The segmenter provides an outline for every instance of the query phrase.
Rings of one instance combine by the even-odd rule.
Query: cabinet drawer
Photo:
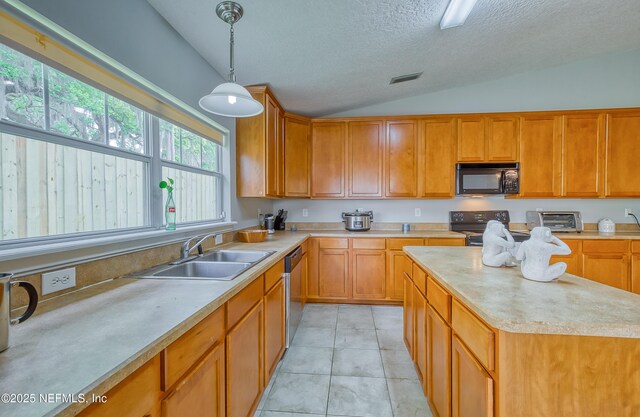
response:
[[[427,246],[465,246],[465,238],[429,238],[427,241]]]
[[[264,274],[251,283],[238,294],[228,301],[227,306],[227,329],[231,329],[251,308],[261,300],[264,294]]]
[[[584,253],[623,253],[628,251],[628,240],[584,240],[582,243]]]
[[[495,334],[491,329],[472,314],[467,308],[460,304],[457,300],[452,300],[451,324],[454,331],[485,368],[490,371],[494,370],[495,342]]]
[[[351,239],[352,243],[352,249],[380,249],[385,250],[385,239],[360,238],[355,239]]]
[[[400,238],[398,239],[386,239],[387,249],[394,250],[401,250],[405,246],[424,246],[424,239],[418,238]]]
[[[321,249],[348,249],[348,239],[344,238],[319,238],[318,241],[318,247]]]
[[[278,262],[265,273],[265,277],[264,279],[265,283],[265,287],[264,289],[265,293],[270,289],[281,279],[284,272],[284,258]]]
[[[427,277],[427,298],[429,302],[438,313],[450,324],[451,319],[450,317],[451,309],[451,296],[430,276]]]
[[[194,364],[213,346],[224,339],[225,333],[224,307],[220,307],[171,344],[163,351],[162,358],[163,373],[162,388],[165,391],[176,383],[185,373]]]
[[[427,275],[417,264],[413,263],[412,270],[412,277],[413,281],[418,289],[423,293],[421,294],[426,294],[426,283]]]
[[[635,253],[640,253],[640,241],[632,241],[631,244],[632,252]]]

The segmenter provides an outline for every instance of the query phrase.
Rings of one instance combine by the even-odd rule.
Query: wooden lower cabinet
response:
[[[464,346],[460,339],[454,335],[451,347],[451,366],[452,384],[451,389],[452,397],[452,417],[494,417],[494,392],[493,379],[476,360],[473,356]]]
[[[410,278],[405,275],[404,280],[404,290],[403,313],[403,336],[404,342],[412,358],[413,358],[414,347],[413,343],[414,335],[414,324],[413,299],[413,284]]]
[[[387,251],[387,260],[386,264],[387,268],[387,299],[402,301],[404,293],[404,272],[405,268],[404,264],[406,261],[406,257],[402,251]]]
[[[263,387],[267,386],[275,369],[283,354],[286,346],[286,323],[285,300],[285,284],[282,278],[264,295],[264,361],[264,376]]]
[[[161,396],[160,385],[161,369],[160,362],[160,355],[156,355],[124,380],[105,394],[108,402],[100,403],[94,403],[80,413],[79,415],[85,417],[110,417],[114,416],[129,417],[155,417],[160,416],[160,400]]]
[[[353,284],[352,293],[353,299],[367,300],[376,299],[384,299],[386,294],[386,254],[384,250],[354,250],[351,255],[352,263],[352,280]]]
[[[226,393],[227,417],[249,417],[253,415],[263,392],[263,348],[264,326],[263,316],[264,312],[262,300],[238,322],[234,328],[228,331],[226,338],[227,353],[226,358]]]
[[[186,377],[181,380],[162,402],[162,417],[180,417],[188,415],[202,417],[225,417],[225,347],[223,342],[210,351],[204,358]]]
[[[451,417],[451,329],[446,321],[442,319],[436,311],[429,305],[427,309],[426,323],[427,327],[427,395],[429,399],[434,417]]]
[[[413,289],[413,310],[414,316],[413,320],[414,328],[414,359],[419,379],[425,393],[426,393],[427,358],[427,330],[426,326],[427,304],[426,298],[418,289],[414,284]]]
[[[623,240],[586,240],[582,242],[582,276],[589,279],[608,285],[625,290],[631,290],[630,273],[630,264],[629,241]]]
[[[632,244],[631,267],[631,291],[637,294],[640,294],[640,241],[633,241]]]
[[[565,262],[567,266],[566,272],[574,275],[582,276],[582,263],[581,261],[582,245],[580,240],[574,239],[576,240],[563,240],[570,248],[572,253],[568,255],[558,256],[552,256],[550,263],[561,262]],[[562,240],[562,235],[558,237]]]
[[[318,254],[318,271],[319,291],[318,295],[321,298],[346,299],[350,297],[349,260],[349,249],[324,249],[320,248]]]

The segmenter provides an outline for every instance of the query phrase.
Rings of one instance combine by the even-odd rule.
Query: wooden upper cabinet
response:
[[[256,86],[247,88],[252,96],[264,105],[264,112],[257,116],[245,118],[236,118],[236,138],[237,196],[242,197],[280,197],[283,192],[283,154],[282,116],[283,112],[274,96],[266,86]]]
[[[483,117],[466,117],[458,119],[458,162],[484,162],[486,157],[485,128],[485,121]]]
[[[310,136],[310,120],[296,116],[285,114],[284,121],[284,196],[289,197],[310,197],[310,161],[311,157]]]
[[[449,119],[441,119],[425,120],[422,124],[423,148],[421,165],[424,171],[422,195],[426,197],[453,197],[455,193],[455,184],[456,140],[456,128],[455,119],[451,118]]]
[[[414,120],[387,121],[387,129],[385,155],[385,196],[390,197],[417,197],[417,178],[418,128],[418,122]]]
[[[312,125],[312,151],[311,174],[311,196],[331,198],[345,197],[346,141],[347,131],[346,126],[346,122],[314,122]]]
[[[518,160],[518,120],[516,116],[492,116],[488,117],[476,116],[463,117],[458,120],[458,162],[509,162]]]
[[[561,116],[522,116],[520,122],[520,197],[555,197],[561,195]]]
[[[278,156],[279,122],[279,108],[275,101],[271,96],[267,95],[265,108],[264,112],[266,116],[266,191],[267,196],[278,196]]]
[[[349,197],[381,197],[383,193],[383,173],[384,139],[383,121],[349,122],[348,126],[347,147],[347,189]]]
[[[606,180],[605,197],[640,197],[640,178],[638,174],[638,161],[640,161],[640,112],[620,111],[607,114],[606,166]]]
[[[604,171],[604,158],[605,118],[603,114],[574,114],[563,116],[562,159],[563,196],[570,197],[598,197],[603,195],[604,187],[603,181]]]
[[[486,129],[485,133],[486,137],[486,151],[485,160],[491,162],[509,162],[518,160],[518,137],[519,133],[518,126],[518,119],[514,116],[496,116],[494,117],[488,117],[485,122],[486,124]]]

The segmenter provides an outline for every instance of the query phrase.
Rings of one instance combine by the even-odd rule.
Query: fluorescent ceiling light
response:
[[[463,25],[475,5],[477,0],[450,0],[449,4],[440,23],[440,27],[442,30]]]

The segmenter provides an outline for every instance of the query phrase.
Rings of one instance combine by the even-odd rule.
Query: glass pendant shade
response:
[[[199,100],[199,104],[202,109],[211,113],[223,116],[232,117],[249,117],[257,115],[263,112],[263,106],[260,102],[256,101],[246,89],[240,85],[232,82],[226,82],[218,86],[209,94],[203,97]]]

